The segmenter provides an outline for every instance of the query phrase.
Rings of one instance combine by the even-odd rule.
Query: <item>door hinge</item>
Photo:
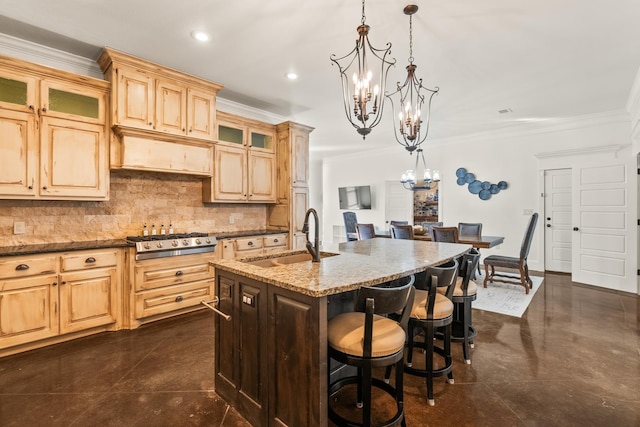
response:
[[[637,275],[640,276],[640,269],[637,270]]]
[[[640,219],[637,220],[638,225],[640,225]]]
[[[640,175],[640,168],[637,169],[637,174]]]

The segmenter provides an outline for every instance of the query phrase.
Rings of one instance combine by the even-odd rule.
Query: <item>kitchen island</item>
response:
[[[323,248],[321,263],[304,260],[305,251],[292,251],[275,255],[234,260],[218,260],[212,262],[216,270],[216,294],[219,299],[218,309],[231,317],[228,322],[223,316],[216,316],[215,359],[215,387],[217,393],[235,407],[254,426],[326,426],[328,398],[327,320],[339,313],[351,309],[355,293],[361,286],[379,284],[423,271],[429,266],[438,265],[458,256],[471,249],[470,245],[376,238],[368,240],[349,242]]]

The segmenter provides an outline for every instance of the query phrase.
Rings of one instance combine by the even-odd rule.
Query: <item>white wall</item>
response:
[[[538,211],[540,204],[539,159],[535,156],[541,153],[562,152],[602,146],[620,145],[631,146],[630,118],[627,112],[611,112],[602,114],[576,118],[560,123],[546,123],[472,136],[429,142],[424,146],[428,167],[440,170],[440,219],[447,225],[455,225],[459,222],[483,222],[483,234],[505,236],[504,244],[492,249],[481,250],[483,257],[493,253],[514,256],[518,254],[521,242],[531,211]],[[390,147],[382,151],[368,152],[364,149],[356,156],[345,156],[326,159],[323,163],[323,194],[324,242],[331,242],[333,225],[342,225],[342,213],[338,206],[337,187],[349,185],[372,185],[373,206],[371,211],[357,211],[358,222],[371,222],[384,229],[385,181],[399,179],[402,172],[413,165],[414,159],[395,143],[389,142]],[[505,180],[509,187],[485,201],[468,192],[467,186],[457,186],[455,172],[460,167],[464,167],[481,181],[496,182]],[[543,222],[539,220],[529,259],[529,265],[532,270],[544,270],[541,232]],[[563,162],[571,167],[572,157],[563,156]],[[630,208],[630,215],[636,218],[635,203]]]

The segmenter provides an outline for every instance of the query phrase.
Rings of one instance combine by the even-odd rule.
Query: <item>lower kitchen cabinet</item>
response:
[[[229,402],[254,426],[317,426],[326,424],[326,414],[319,413],[313,402],[321,402],[320,394],[326,392],[326,386],[318,382],[323,368],[326,376],[326,360],[322,360],[323,354],[314,350],[319,348],[321,310],[326,310],[326,299],[311,297],[266,284],[222,270],[217,270],[216,292],[220,300],[218,309],[231,316],[230,322],[216,316],[215,383],[216,393]]]
[[[130,327],[135,327],[144,322],[178,314],[201,307],[201,302],[212,300],[214,293],[214,268],[209,264],[213,257],[213,253],[201,253],[168,258],[160,258],[135,261],[131,262],[130,270],[129,315]],[[131,256],[132,261],[136,256]]]
[[[224,259],[231,259],[242,258],[285,251],[288,249],[288,241],[286,232],[281,234],[275,234],[248,236],[231,239],[223,239],[218,242],[222,249],[221,257]]]
[[[120,310],[120,288],[123,258],[121,249],[108,249],[0,258],[0,355],[37,347],[76,337],[75,333],[83,334],[91,330],[100,331],[117,327]]]

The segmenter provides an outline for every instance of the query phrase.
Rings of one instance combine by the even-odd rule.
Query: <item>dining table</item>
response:
[[[492,248],[503,243],[504,241],[504,236],[489,236],[481,235],[483,236],[471,235],[458,235],[458,243],[471,245],[475,248],[482,249]],[[414,240],[431,241],[431,236],[428,234],[414,234]],[[376,230],[376,237],[390,238],[391,236],[389,231],[385,230]]]

